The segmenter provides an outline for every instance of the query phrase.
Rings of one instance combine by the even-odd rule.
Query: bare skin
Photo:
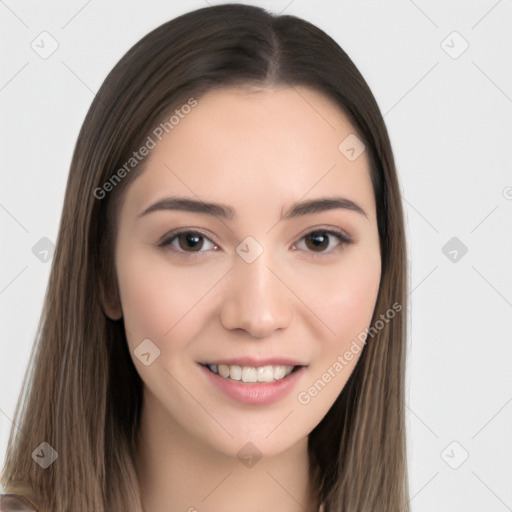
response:
[[[189,511],[208,512],[316,511],[319,503],[308,470],[307,438],[340,394],[358,359],[358,353],[336,373],[332,366],[370,322],[377,296],[381,269],[376,209],[366,152],[351,162],[337,146],[355,131],[339,108],[322,94],[304,87],[259,90],[227,89],[207,93],[184,119],[152,150],[143,172],[128,187],[121,207],[116,246],[116,268],[121,303],[105,303],[105,310],[113,319],[123,316],[130,350],[136,368],[144,383],[144,402],[138,460],[143,509],[147,512]],[[241,404],[217,388],[202,363],[246,357],[261,358],[291,357],[302,369],[292,390],[274,403],[259,405]],[[235,212],[232,218],[191,211],[160,209],[142,214],[149,206],[169,196],[226,204]],[[294,203],[337,196],[350,201],[357,207],[340,207],[284,218]],[[146,338],[161,352],[147,367],[133,353]],[[319,378],[328,383],[306,403],[298,400],[299,393],[307,391]],[[236,250],[249,235],[258,245],[242,245],[248,254],[263,250],[250,264]],[[238,453],[246,445],[250,456],[262,456],[251,468]],[[177,230],[193,231],[193,239],[175,236]],[[324,230],[341,232],[341,238]],[[165,238],[169,244],[157,246]]]

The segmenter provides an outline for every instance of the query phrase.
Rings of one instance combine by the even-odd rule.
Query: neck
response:
[[[318,504],[312,487],[306,438],[281,454],[262,458],[251,467],[247,467],[239,459],[219,452],[192,437],[174,421],[149,393],[145,393],[141,421],[137,459],[137,471],[139,478],[143,512],[165,512],[177,510],[185,512],[211,512],[221,510],[225,512],[264,512],[278,510],[282,512],[317,512]]]

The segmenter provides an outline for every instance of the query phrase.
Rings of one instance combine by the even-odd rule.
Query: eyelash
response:
[[[326,251],[305,251],[314,256],[321,256],[325,257],[339,251],[345,246],[353,243],[352,239],[342,231],[324,228],[318,228],[310,231],[301,237],[299,241],[303,240],[308,236],[313,234],[328,235],[337,238],[339,242],[333,249]],[[210,250],[204,251],[185,251],[171,247],[171,243],[178,238],[178,236],[185,233],[188,234],[198,235],[203,238],[208,240],[216,247],[218,247],[207,235],[198,230],[184,229],[180,229],[172,232],[166,235],[157,245],[157,247],[164,249],[168,247],[177,254],[186,256],[187,257],[194,257]]]

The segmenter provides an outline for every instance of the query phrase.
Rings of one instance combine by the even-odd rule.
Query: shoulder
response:
[[[0,512],[38,512],[34,505],[26,498],[20,495],[16,494],[0,494]]]

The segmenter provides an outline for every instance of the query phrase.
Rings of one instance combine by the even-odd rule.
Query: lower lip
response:
[[[240,403],[248,405],[267,405],[275,403],[283,398],[291,392],[302,375],[306,367],[301,367],[296,370],[285,378],[269,383],[246,383],[221,377],[202,365],[200,367],[214,385],[227,396]]]

